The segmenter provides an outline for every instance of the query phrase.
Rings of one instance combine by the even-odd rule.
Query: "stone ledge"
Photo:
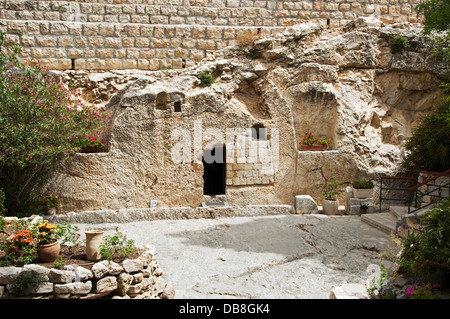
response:
[[[94,224],[111,223],[125,223],[146,220],[163,220],[172,219],[176,220],[183,219],[215,218],[222,217],[249,216],[277,215],[290,214],[295,213],[292,205],[249,205],[247,206],[216,206],[192,208],[188,207],[162,208],[137,208],[113,210],[98,210],[78,212],[70,212],[66,214],[50,215],[44,217],[51,223],[61,223],[69,220],[72,223]]]

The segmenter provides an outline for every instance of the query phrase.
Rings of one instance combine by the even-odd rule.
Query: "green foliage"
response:
[[[380,276],[374,276],[371,280],[368,287],[367,292],[369,295],[373,297],[377,291],[380,291],[383,285],[387,278],[387,271],[383,263],[380,264],[380,269],[381,271]]]
[[[411,299],[441,299],[442,295],[436,289],[441,287],[441,286],[437,284],[432,284],[426,283],[422,280],[420,283],[416,283],[412,286],[407,287],[406,296],[407,297]]]
[[[361,179],[360,180],[356,180],[352,182],[352,186],[356,189],[372,189],[374,186],[373,182],[371,180],[367,180]]]
[[[16,295],[21,295],[30,292],[36,291],[39,286],[44,282],[45,276],[42,274],[32,271],[22,271],[16,276],[11,284],[10,288],[12,293]]]
[[[202,72],[201,72],[198,77],[199,77],[202,86],[211,86],[214,82],[214,78],[211,74],[211,72],[210,70],[206,70]]]
[[[408,39],[404,36],[400,35],[396,35],[391,38],[390,45],[391,51],[393,54],[403,52],[408,46],[409,48],[409,43]]]
[[[51,208],[56,207],[60,205],[60,199],[54,194],[56,193],[51,193],[53,194],[43,197],[42,196],[42,201],[43,205],[47,208]]]
[[[450,98],[446,98],[433,112],[423,117],[421,122],[413,131],[411,138],[407,141],[405,145],[407,153],[402,163],[403,168],[413,170],[422,170],[442,172],[449,168],[450,158]]]
[[[74,247],[79,245],[80,238],[81,236],[79,227],[77,226],[72,225],[69,221],[66,221],[58,225],[56,235],[61,244],[66,246],[70,249]]]
[[[327,146],[329,145],[329,141],[325,139],[320,139],[312,134],[311,132],[306,132],[304,137],[300,143],[302,145],[312,146],[315,145],[323,145]]]
[[[443,284],[448,282],[448,276],[450,273],[450,197],[447,197],[426,214],[421,221],[421,227],[415,229],[411,229],[407,237],[402,244],[402,252],[398,263],[408,272],[420,278],[425,279],[430,282],[435,282]]]
[[[424,32],[429,33],[434,30],[437,31],[447,31],[450,27],[450,2],[447,0],[429,0],[419,4],[415,8],[416,12],[420,15],[424,17],[423,26],[424,24]]]
[[[4,214],[7,210],[5,206],[4,207],[5,198],[6,200],[5,194],[2,188],[0,188],[0,217],[4,215]]]
[[[436,35],[433,40],[435,47],[433,51],[433,55],[436,59],[436,63],[441,64],[441,67],[448,68],[450,60],[450,1],[446,0],[429,0],[417,5],[415,9],[419,16],[423,16],[423,30],[425,34],[429,34],[434,31],[441,32],[445,32],[442,34]]]
[[[134,250],[134,241],[128,239],[125,235],[120,232],[118,232],[113,235],[105,235],[103,242],[100,246],[100,253],[103,258],[109,261],[113,258],[118,257],[124,257],[133,252]]]
[[[335,200],[335,197],[343,192],[342,188],[344,187],[342,186],[348,182],[342,176],[340,171],[338,171],[330,175],[327,175],[323,176],[322,181],[323,184],[321,188],[321,191],[326,200]]]
[[[105,133],[108,127],[108,115],[93,106],[84,105],[74,92],[69,90],[58,75],[47,70],[39,65],[31,64],[25,65],[19,62],[16,55],[20,50],[16,47],[12,47],[4,42],[4,33],[0,32],[0,186],[6,194],[5,205],[10,215],[29,215],[37,212],[41,209],[40,200],[40,194],[41,188],[49,178],[59,162],[73,158],[80,148],[76,141],[85,139],[96,138]]]

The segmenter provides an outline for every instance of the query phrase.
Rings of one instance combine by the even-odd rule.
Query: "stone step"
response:
[[[387,212],[383,213],[365,214],[361,215],[361,220],[366,223],[378,229],[387,233],[391,233],[391,232],[395,233],[396,231],[397,218],[393,216],[390,212]]]

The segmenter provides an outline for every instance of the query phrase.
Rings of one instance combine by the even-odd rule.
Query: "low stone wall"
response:
[[[172,299],[175,295],[174,289],[168,282],[164,273],[154,258],[154,251],[145,246],[138,258],[134,259],[127,259],[120,263],[101,261],[93,265],[91,269],[75,265],[66,265],[63,270],[49,268],[35,264],[29,264],[22,267],[0,267],[0,298],[13,298],[50,299],[54,298],[67,299],[94,299],[98,298],[127,299]],[[25,291],[23,295],[17,296],[13,294],[12,282],[23,271],[32,271],[43,275],[44,280],[37,289]]]

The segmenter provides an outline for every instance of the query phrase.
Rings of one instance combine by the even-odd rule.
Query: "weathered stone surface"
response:
[[[73,271],[69,270],[61,270],[53,268],[51,268],[49,274],[49,278],[51,282],[56,283],[69,283],[75,280],[75,274]]]
[[[129,273],[139,272],[142,271],[143,267],[143,262],[139,259],[127,259],[123,261],[123,267],[126,272]]]
[[[34,264],[28,264],[23,266],[23,271],[32,271],[39,274],[43,275],[43,280],[48,281],[49,279],[49,277],[50,269],[46,267]]]
[[[117,280],[115,276],[107,276],[97,281],[96,286],[95,292],[98,293],[111,292],[117,289],[118,285]]]
[[[133,280],[133,276],[127,273],[123,273],[119,275],[117,280],[118,288],[118,292],[121,296],[125,296],[127,294],[131,284],[132,284]]]
[[[92,266],[91,270],[95,278],[99,279],[109,273],[109,270],[104,261],[96,263]]]
[[[108,153],[82,154],[73,162],[64,164],[48,186],[48,190],[57,190],[62,198],[61,212],[103,211],[92,216],[98,218],[98,222],[152,219],[166,214],[165,208],[180,207],[180,218],[212,215],[209,209],[196,209],[204,202],[202,153],[216,145],[225,145],[228,159],[225,172],[226,202],[231,206],[268,205],[291,205],[296,194],[310,195],[320,206],[322,198],[320,191],[321,177],[338,170],[348,179],[367,178],[376,180],[379,174],[396,173],[403,157],[404,143],[421,116],[439,102],[443,92],[438,87],[443,73],[430,58],[431,40],[420,33],[421,29],[399,24],[392,28],[373,18],[362,18],[342,28],[328,29],[313,23],[292,26],[277,34],[237,47],[229,47],[202,62],[196,67],[171,72],[108,72],[106,76],[80,75],[73,71],[65,72],[66,77],[84,87],[86,99],[100,86],[113,87],[112,82],[124,84],[106,92],[114,92],[115,96],[102,98],[102,105],[112,116],[111,134],[108,138]],[[268,130],[267,143],[271,151],[257,156],[251,146],[252,136],[245,132],[230,137],[226,134],[239,129],[249,130],[259,123]],[[330,141],[328,152],[301,152],[298,145],[307,130]],[[401,33],[413,44],[404,51],[393,55],[389,47],[389,38]],[[198,74],[205,69],[211,70],[216,82],[210,87],[199,86]],[[150,208],[151,200],[158,200],[158,209]],[[230,209],[224,208],[220,213],[231,213]],[[270,167],[258,166],[264,163],[271,163]]]
[[[0,267],[0,284],[10,284],[14,279],[22,270],[22,268],[20,267],[8,266],[10,267]]]
[[[307,195],[298,195],[296,196],[295,197],[295,204],[294,202],[295,209],[295,213],[300,214],[314,214],[318,213],[318,207],[316,203],[311,196]]]
[[[76,282],[64,284],[55,284],[54,287],[54,292],[58,294],[87,294],[91,291],[92,287],[92,283],[91,281],[88,281],[84,282]]]

